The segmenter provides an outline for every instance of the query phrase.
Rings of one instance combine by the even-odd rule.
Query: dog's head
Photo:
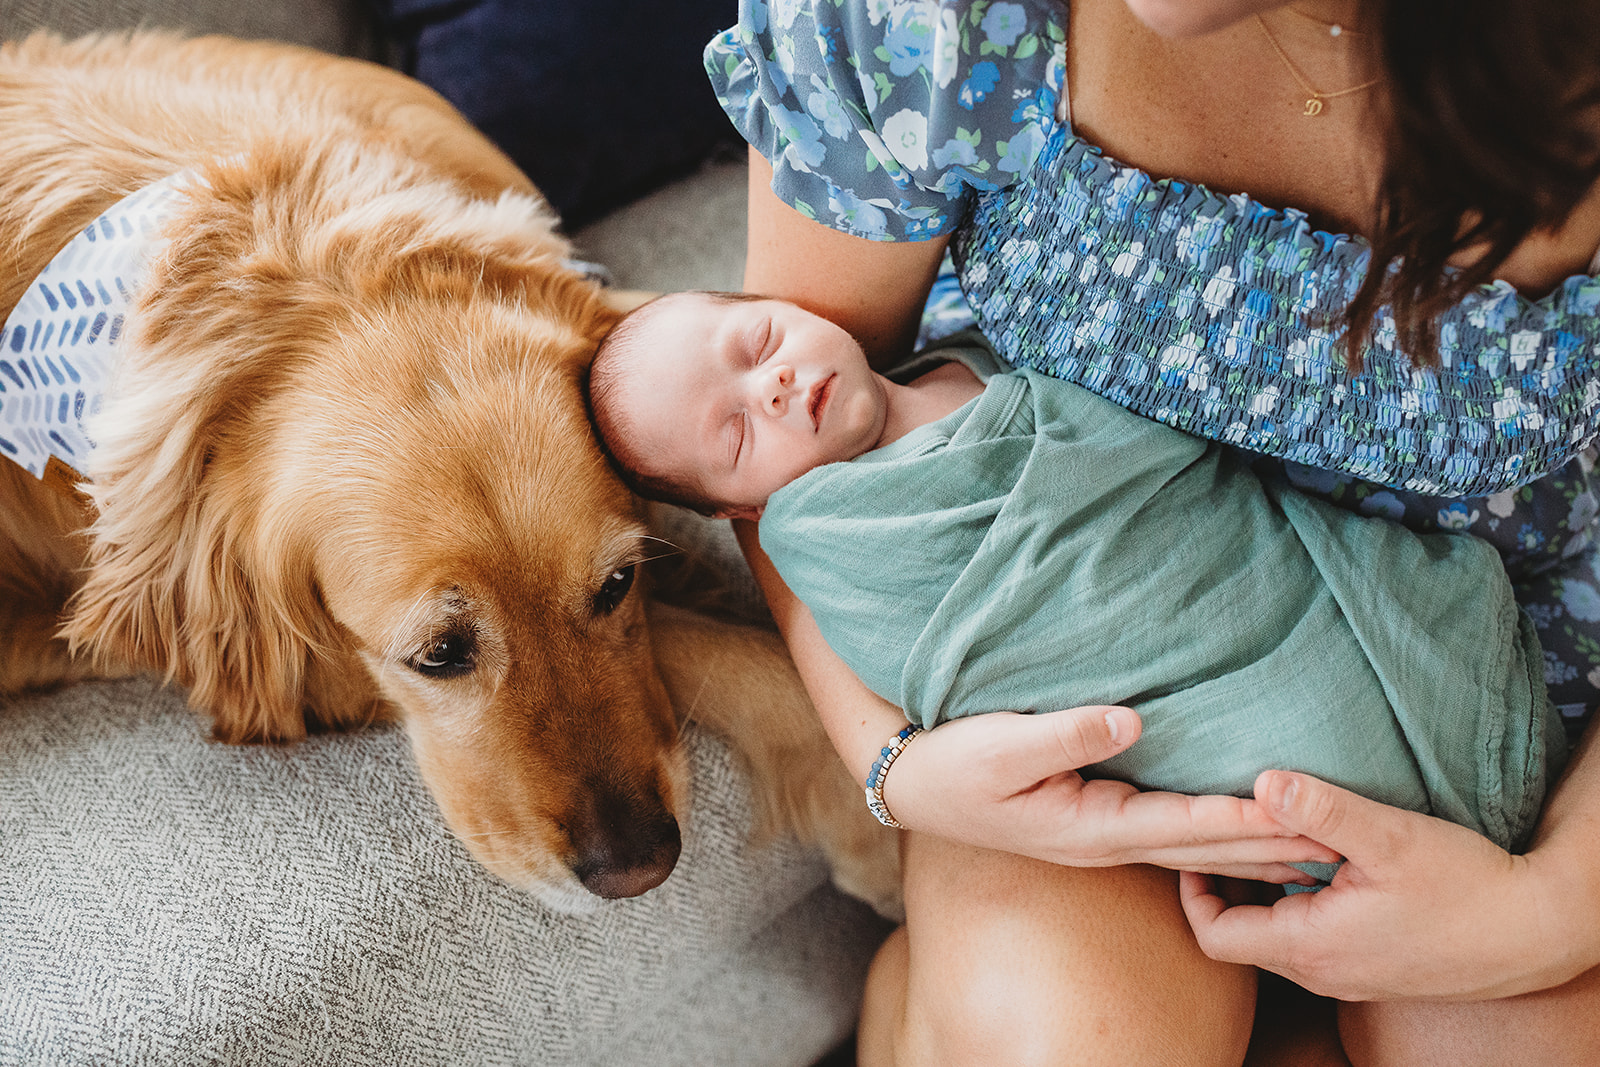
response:
[[[129,333],[133,359],[102,433],[92,489],[98,506],[88,580],[68,626],[79,643],[169,672],[230,740],[283,740],[393,712],[409,734],[425,779],[453,830],[491,871],[565,909],[646,891],[667,877],[677,857],[688,783],[673,713],[653,660],[637,573],[648,545],[631,497],[605,464],[584,414],[581,376],[611,317],[595,289],[564,268],[548,218],[523,197],[476,203],[441,189],[385,191],[306,215],[332,179],[295,174],[278,220],[248,175],[223,170],[186,220]]]
[[[674,812],[686,794],[674,720],[652,658],[637,573],[647,543],[630,501],[597,452],[583,411],[576,357],[593,343],[557,316],[536,317],[514,308],[487,308],[466,316],[442,308],[398,307],[351,342],[349,375],[323,403],[341,438],[312,448],[300,473],[282,484],[285,526],[311,531],[309,554],[328,615],[350,634],[360,659],[405,724],[427,780],[452,825],[485,864],[513,882],[580,883],[600,897],[630,896],[652,887],[670,872],[680,845]],[[400,374],[372,382],[362,370],[380,364]],[[397,367],[394,351],[416,352],[424,358]],[[440,351],[470,353],[462,362],[437,360]]]

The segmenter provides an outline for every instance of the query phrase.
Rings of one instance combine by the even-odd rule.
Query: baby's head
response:
[[[771,493],[818,465],[852,458],[877,446],[884,429],[887,403],[883,380],[871,370],[859,345],[839,326],[787,302],[740,293],[684,292],[659,297],[626,315],[601,344],[591,368],[588,389],[590,407],[601,442],[634,492],[720,517],[758,517]]]

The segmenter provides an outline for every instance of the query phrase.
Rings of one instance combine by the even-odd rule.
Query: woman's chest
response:
[[[1072,0],[1067,63],[1067,90],[1075,133],[1114,159],[1158,177],[1195,182],[1224,195],[1241,192],[1268,206],[1303,210],[1315,228],[1369,236],[1377,218],[1386,141],[1384,84],[1370,42],[1351,32],[1334,39],[1284,8],[1244,19],[1216,33],[1189,39],[1161,39],[1133,18],[1124,0]],[[1599,188],[1559,230],[1531,234],[1496,273],[1528,296],[1540,296],[1571,275],[1588,272],[1600,241],[1600,192]]]
[[[1382,140],[1374,113],[1379,85],[1321,100],[1316,115],[1306,115],[1308,96],[1270,45],[1264,25],[1251,18],[1201,38],[1162,39],[1133,18],[1123,0],[1072,0],[1067,59],[1067,89],[1074,131],[1115,159],[1156,176],[1201,184],[1223,195],[1242,191],[1266,205],[1304,210],[1317,228],[1361,234],[1371,231],[1382,168]],[[1353,52],[1336,62],[1302,63],[1302,75],[1319,79],[1318,90],[1330,93],[1364,84],[1368,68]]]

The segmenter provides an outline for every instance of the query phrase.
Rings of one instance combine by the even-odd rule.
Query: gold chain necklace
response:
[[[1255,14],[1255,21],[1282,62],[1302,89],[1308,94],[1302,114],[1309,117],[1318,115],[1323,111],[1325,101],[1361,92],[1377,85],[1380,79],[1376,78],[1354,86],[1330,92],[1324,92],[1315,88],[1292,60],[1273,34],[1260,14]]]
[[[1322,28],[1332,37],[1339,37],[1345,34],[1361,36],[1363,31],[1355,30],[1337,22],[1329,22],[1306,13],[1293,6],[1288,6],[1285,10]]]

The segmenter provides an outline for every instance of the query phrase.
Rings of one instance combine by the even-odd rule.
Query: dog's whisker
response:
[[[676,717],[676,735],[673,741],[674,745],[682,742],[685,726],[699,708],[703,697],[710,683],[710,677],[702,678],[701,683],[686,708],[679,709],[679,713]]]
[[[657,536],[646,534],[642,534],[638,536],[641,542],[650,541],[667,547],[671,551],[666,554],[685,554],[686,550],[675,543],[663,538]]]
[[[469,833],[458,834],[457,837],[462,840],[486,840],[501,837],[516,837],[520,835],[520,831],[512,829],[492,830]]]

